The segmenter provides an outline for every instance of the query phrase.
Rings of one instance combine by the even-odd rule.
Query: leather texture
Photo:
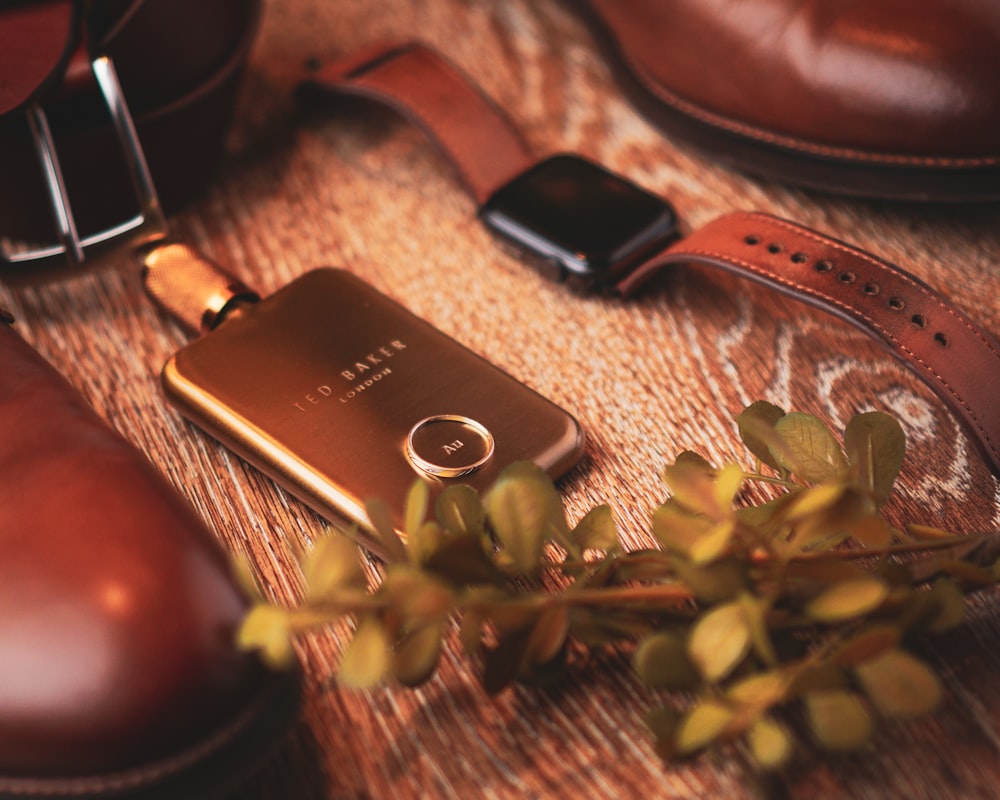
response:
[[[993,472],[1000,475],[1000,417],[996,401],[1000,394],[1000,344],[984,329],[924,283],[899,268],[868,253],[794,223],[760,213],[732,213],[703,226],[631,274],[618,287],[628,296],[661,270],[675,264],[698,264],[722,269],[757,282],[822,309],[861,328],[925,382],[950,409],[963,426]]]
[[[420,128],[454,163],[467,190],[480,207],[498,189],[535,163],[536,159],[505,112],[484,95],[474,83],[438,52],[412,42],[375,44],[343,59],[319,64],[301,85],[302,92],[358,96],[390,106]]]
[[[112,56],[162,203],[167,211],[177,209],[201,191],[218,160],[233,113],[242,71],[257,29],[262,0],[221,0],[209,3],[191,0],[101,0],[91,4],[85,17],[91,48],[77,47],[65,67],[54,55],[44,63],[56,66],[54,75],[37,66],[30,73],[20,70],[18,96],[31,96],[48,113],[78,229],[85,235],[114,225],[136,214],[137,207],[106,109],[88,65],[93,50]],[[5,175],[0,195],[0,236],[36,243],[55,241],[52,215],[34,148],[21,114],[9,113],[0,120],[0,174]],[[0,52],[8,51],[22,35],[19,18],[37,5],[20,3],[0,10]],[[54,40],[61,31],[65,37],[62,47],[74,44],[80,33],[75,27],[64,31],[49,21],[47,29]],[[38,82],[32,90],[29,78]],[[48,49],[59,50],[53,41]]]
[[[804,227],[761,214],[735,214],[705,226],[626,276],[617,287],[622,294],[629,294],[664,266],[679,262],[696,262],[741,274],[852,322],[889,350],[936,392],[964,425],[993,471],[1000,475],[1000,418],[995,409],[995,398],[1000,395],[1000,347],[987,332],[926,285],[896,266]],[[499,130],[513,125],[509,118],[484,101],[470,102],[479,93],[466,78],[446,60],[424,45],[391,43],[365,51],[358,64],[351,59],[316,70],[305,82],[314,90],[363,95],[406,110],[457,165],[478,204],[493,181],[472,182],[467,176],[476,174],[469,158],[484,158],[494,176],[506,174],[523,161],[523,154],[501,149],[492,155],[488,144],[511,139],[512,132]],[[442,96],[462,98],[465,115],[439,114]],[[481,120],[472,119],[476,110],[485,113]]]
[[[104,424],[78,393],[6,325],[0,325],[0,542],[0,736],[0,797],[130,796],[207,796],[208,784],[225,784],[254,763],[250,759],[286,731],[296,709],[295,676],[273,674],[234,645],[234,631],[247,605],[223,553],[201,521],[137,451]],[[242,763],[214,772],[211,764],[233,756],[234,747]]]
[[[0,33],[0,73],[3,77],[0,87],[0,116],[19,109],[60,73],[76,44],[77,21],[75,5],[69,0],[51,0],[47,2],[28,4],[19,3],[3,11],[4,23]]]
[[[1000,195],[996,182],[1000,148],[995,132],[1000,124],[1000,4],[976,0],[666,0],[574,0],[569,4],[591,23],[640,108],[666,130],[695,140],[737,165],[787,180],[837,191],[914,199],[987,199]],[[836,173],[834,164],[850,168]]]

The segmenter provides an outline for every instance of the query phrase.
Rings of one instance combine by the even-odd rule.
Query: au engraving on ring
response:
[[[490,431],[478,421],[462,415],[450,414],[440,414],[427,417],[417,422],[410,430],[405,441],[405,452],[408,459],[417,470],[438,478],[455,478],[470,474],[485,464],[492,458],[495,448],[495,440]],[[440,450],[443,457],[437,460],[427,452],[423,452],[417,437],[436,426],[444,428],[445,436],[432,444],[435,450]],[[471,432],[478,441],[478,450],[473,448],[472,457],[453,464],[442,463],[464,452],[472,443],[451,435],[451,431],[457,431],[463,429]]]

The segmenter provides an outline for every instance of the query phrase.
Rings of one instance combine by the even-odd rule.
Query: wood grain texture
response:
[[[649,545],[648,514],[666,495],[657,473],[680,449],[697,449],[716,459],[741,452],[731,418],[755,398],[815,413],[840,426],[856,411],[884,408],[902,418],[911,447],[890,516],[967,531],[1000,530],[1000,488],[934,395],[851,327],[742,281],[696,269],[676,270],[632,303],[576,296],[546,282],[499,249],[480,226],[449,167],[415,130],[387,111],[352,102],[304,114],[292,103],[291,86],[305,57],[342,54],[377,38],[417,35],[442,50],[509,111],[539,154],[575,149],[671,199],[689,228],[739,208],[782,215],[872,250],[945,292],[994,333],[1000,333],[1000,207],[920,207],[839,199],[798,191],[724,169],[649,127],[623,99],[580,20],[556,0],[275,0],[268,6],[226,163],[205,198],[173,219],[176,232],[265,293],[324,263],[346,267],[578,416],[590,435],[586,462],[562,484],[573,520],[595,503],[611,501],[629,545]],[[388,797],[750,797],[753,791],[735,762],[704,759],[667,769],[654,755],[641,715],[657,698],[633,677],[626,654],[608,652],[574,666],[564,685],[544,690],[520,688],[487,698],[452,635],[439,675],[419,691],[390,687],[354,693],[337,687],[336,664],[349,632],[345,624],[303,640],[299,652],[309,679],[308,700],[297,736],[238,798],[252,800]],[[19,331],[62,371],[112,424],[142,449],[207,518],[227,547],[251,559],[269,595],[289,601],[301,590],[295,556],[328,528],[324,522],[167,409],[159,392],[157,372],[185,337],[145,299],[132,263],[125,257],[111,268],[61,285],[0,291],[0,302],[16,313]],[[790,796],[806,798],[995,797],[1000,777],[1000,597],[990,593],[974,600],[966,628],[928,643],[926,654],[944,671],[948,702],[936,717],[910,725],[885,725],[868,751],[831,759],[803,742],[796,768],[778,783]]]

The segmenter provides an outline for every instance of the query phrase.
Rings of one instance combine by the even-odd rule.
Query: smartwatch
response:
[[[479,210],[479,217],[486,226],[526,262],[533,265],[549,278],[583,290],[611,288],[633,269],[666,246],[676,235],[676,214],[666,201],[631,182],[578,155],[563,153],[544,159],[496,190]]]
[[[678,264],[693,263],[718,268],[759,283],[832,314],[860,328],[936,392],[962,425],[994,474],[1000,475],[1000,346],[984,328],[926,284],[900,268],[865,251],[795,223],[762,213],[737,212],[724,215],[680,239],[675,212],[665,200],[583,157],[565,153],[538,160],[507,115],[464,74],[438,52],[416,41],[378,43],[347,57],[324,63],[311,62],[299,90],[305,96],[358,96],[394,108],[419,127],[453,163],[484,224],[526,262],[574,288],[628,296],[662,270]]]
[[[632,270],[676,239],[677,216],[668,201],[578,154],[562,153],[540,160],[533,154],[510,119],[473,82],[437,52],[419,43],[377,44],[343,60],[322,64],[316,62],[299,88],[302,95],[357,95],[392,107],[418,125],[457,168],[463,184],[476,203],[480,220],[510,251],[548,277],[583,291],[609,291]]]

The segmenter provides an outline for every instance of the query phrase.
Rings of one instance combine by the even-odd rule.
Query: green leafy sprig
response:
[[[729,742],[742,741],[756,764],[768,770],[784,765],[795,751],[788,714],[801,714],[814,740],[829,751],[857,748],[869,740],[878,717],[912,719],[938,707],[944,692],[937,676],[911,649],[918,636],[950,629],[963,621],[966,594],[1000,581],[1000,550],[990,536],[956,536],[930,526],[891,527],[880,515],[905,456],[904,432],[893,418],[877,411],[852,417],[840,441],[819,418],[758,401],[739,414],[736,427],[756,462],[751,470],[732,462],[718,467],[693,452],[682,452],[662,475],[672,495],[650,517],[657,549],[623,551],[610,506],[599,505],[570,527],[559,494],[544,472],[528,462],[511,465],[483,497],[466,485],[448,486],[432,502],[428,484],[415,482],[405,503],[405,540],[396,534],[387,506],[376,500],[367,505],[372,526],[389,558],[381,585],[369,590],[354,541],[338,534],[320,540],[302,563],[308,595],[293,609],[259,601],[243,621],[238,640],[277,666],[291,661],[296,634],[349,617],[355,621],[354,635],[339,664],[342,685],[366,688],[389,678],[416,686],[433,675],[449,625],[457,619],[463,650],[482,661],[481,680],[487,692],[497,693],[516,680],[541,681],[559,674],[574,653],[606,646],[630,647],[635,671],[666,700],[646,715],[660,755],[669,761]],[[752,505],[746,500],[752,485],[767,489],[768,500]]]

